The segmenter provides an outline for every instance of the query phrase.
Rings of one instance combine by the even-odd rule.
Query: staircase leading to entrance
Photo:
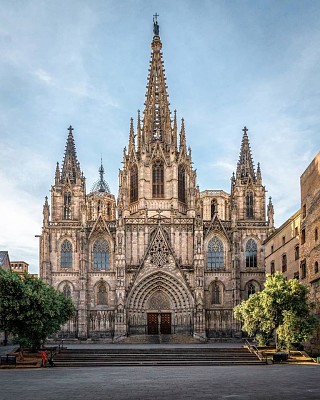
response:
[[[252,354],[245,348],[211,348],[192,346],[194,347],[153,347],[145,348],[145,346],[128,348],[120,348],[115,345],[115,347],[104,349],[65,349],[55,356],[54,362],[57,367],[80,367],[135,366],[205,366],[248,365],[263,365],[264,363],[258,360],[256,356]]]

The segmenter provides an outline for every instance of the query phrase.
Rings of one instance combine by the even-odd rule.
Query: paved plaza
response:
[[[145,399],[155,400],[172,399],[176,400],[193,399],[282,399],[320,399],[320,366],[316,365],[278,365],[253,367],[249,366],[235,367],[164,367],[70,368],[57,368],[14,370],[0,370],[0,400],[74,399],[96,400],[105,399],[112,400]]]
[[[0,370],[0,400],[35,400],[72,399],[97,400],[103,399],[114,400],[134,400],[143,399],[150,400],[221,399],[270,399],[274,400],[297,399],[320,399],[320,365],[278,365],[240,366],[173,367],[154,366],[150,367],[116,367],[64,368],[16,369]],[[148,348],[153,347],[162,348],[173,347],[168,345],[138,345],[130,346],[123,344],[67,344],[68,348],[89,348],[93,349],[106,348]],[[212,344],[198,344],[199,351],[205,347],[233,347],[242,345],[233,343],[227,344],[218,343]],[[0,348],[0,354],[12,350],[9,346]],[[181,344],[174,347],[188,347]]]

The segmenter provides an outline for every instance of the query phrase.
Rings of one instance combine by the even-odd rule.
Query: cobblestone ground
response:
[[[119,400],[144,399],[149,400],[216,399],[271,399],[276,400],[291,399],[320,399],[320,365],[291,365],[219,367],[151,367],[57,368],[18,370],[0,370],[0,399],[5,400],[74,399],[96,400],[100,399]]]

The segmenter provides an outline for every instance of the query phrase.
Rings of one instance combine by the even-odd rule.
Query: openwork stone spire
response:
[[[237,178],[241,178],[240,179],[242,183],[246,183],[250,180],[255,183],[256,181],[256,176],[254,168],[253,160],[252,159],[251,150],[247,133],[248,130],[245,126],[242,130],[244,132],[243,135],[241,147],[239,160],[237,166]]]
[[[102,162],[102,157],[101,160],[101,165],[99,169],[99,179],[92,187],[91,192],[100,192],[111,193],[108,183],[104,180],[104,168]]]
[[[152,50],[148,79],[144,115],[143,126],[144,142],[147,144],[152,142],[159,141],[167,144],[171,144],[172,136],[169,105],[164,66],[163,68],[162,51],[161,53],[162,44],[159,35],[159,26],[156,18],[158,17],[157,13],[154,17],[154,25],[153,29],[154,35],[151,46]]]
[[[64,183],[68,178],[71,183],[76,183],[77,179],[81,179],[81,174],[80,165],[77,159],[76,150],[72,131],[74,130],[71,125],[68,129],[69,132],[66,145],[61,175],[61,182]]]

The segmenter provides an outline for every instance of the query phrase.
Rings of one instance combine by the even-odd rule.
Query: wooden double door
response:
[[[171,313],[164,313],[160,312],[162,313],[149,313],[147,314],[148,334],[153,335],[160,334],[158,333],[165,334],[171,334]],[[159,331],[160,328],[160,333]]]

